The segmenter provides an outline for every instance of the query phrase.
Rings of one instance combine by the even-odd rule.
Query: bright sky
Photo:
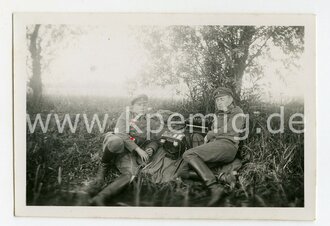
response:
[[[144,50],[139,44],[129,27],[102,27],[83,35],[72,43],[68,48],[59,50],[59,54],[50,65],[48,72],[43,75],[43,82],[46,93],[68,95],[85,95],[108,96],[128,96],[128,81],[133,81],[142,69],[147,59]],[[152,96],[162,97],[172,91],[169,89],[161,89],[158,87],[148,87],[147,89],[140,88],[135,91],[138,93],[145,93]]]
[[[121,96],[129,96],[127,89],[128,86],[127,81],[133,81],[142,69],[147,60],[145,51],[132,33],[132,28],[120,26],[116,27],[101,27],[82,35],[77,39],[73,40],[71,44],[65,48],[59,48],[57,57],[52,62],[49,66],[49,70],[42,75],[44,88],[45,92],[50,94],[73,95]],[[267,86],[266,90],[268,94],[263,98],[268,99],[280,99],[281,95],[288,97],[295,97],[303,95],[302,82],[303,79],[299,79],[299,72],[292,72],[285,70],[280,63],[265,61],[264,64],[269,66],[265,68],[265,76],[260,82]],[[175,91],[171,88],[148,87],[147,89],[141,87],[135,92],[140,93],[145,93],[154,97],[164,97],[176,98]],[[277,69],[285,78],[287,85],[279,79],[274,79]],[[247,87],[251,84],[245,78],[243,86]],[[280,58],[281,54],[278,52],[274,56]]]
[[[260,64],[264,65],[264,74],[262,78],[257,83],[263,87],[263,94],[262,98],[267,101],[279,102],[292,99],[302,100],[304,96],[304,83],[305,79],[303,78],[304,74],[304,66],[301,59],[296,63],[302,67],[296,68],[286,69],[281,60],[283,60],[283,54],[279,47],[272,46],[272,57],[274,61],[266,58],[264,59],[259,59]],[[243,80],[243,87],[250,87],[252,83],[250,81],[248,73]]]

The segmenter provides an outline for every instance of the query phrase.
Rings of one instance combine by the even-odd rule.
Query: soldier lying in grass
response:
[[[233,161],[237,153],[239,141],[239,133],[244,125],[244,115],[242,109],[233,102],[233,95],[230,89],[224,87],[220,87],[214,91],[214,95],[216,107],[218,109],[217,116],[214,121],[211,129],[204,138],[204,144],[190,149],[183,153],[184,162],[180,169],[179,174],[183,179],[194,175],[189,172],[189,168],[193,169],[204,182],[211,192],[211,198],[208,204],[210,206],[214,205],[222,196],[224,192],[224,188],[217,181],[216,177],[209,167],[211,165],[224,165]]]
[[[187,145],[191,147],[182,154],[174,159],[168,157],[168,149],[163,145],[159,146],[157,140],[164,131],[168,130],[167,126],[149,139],[150,130],[154,130],[166,122],[168,117],[164,117],[164,111],[160,120],[148,117],[145,113],[148,99],[145,95],[139,96],[133,99],[130,107],[129,116],[126,111],[120,116],[116,124],[115,133],[108,133],[104,141],[102,163],[96,179],[89,189],[89,194],[94,195],[100,190],[104,183],[104,178],[106,170],[109,166],[111,160],[115,160],[115,164],[122,175],[95,196],[92,200],[93,205],[105,205],[105,200],[121,191],[132,179],[138,173],[140,168],[148,162],[152,154],[152,161],[143,168],[142,172],[151,175],[151,178],[154,183],[165,183],[176,179],[178,176],[185,179],[193,177],[202,179],[211,192],[211,197],[208,204],[210,206],[214,205],[222,196],[224,192],[224,188],[219,184],[215,175],[210,169],[210,165],[221,166],[230,174],[233,170],[237,170],[241,164],[238,158],[234,161],[238,148],[239,141],[237,139],[244,124],[244,117],[242,110],[234,104],[231,90],[224,88],[218,88],[215,93],[216,106],[219,111],[213,122],[212,127],[205,137],[205,143],[201,145]],[[202,134],[192,134],[193,137],[203,139]],[[127,121],[130,123],[127,132]]]
[[[106,134],[103,144],[103,155],[101,161],[101,165],[95,179],[86,190],[91,196],[97,194],[92,200],[92,205],[105,205],[105,200],[120,192],[137,174],[140,166],[148,162],[150,157],[157,150],[158,146],[157,142],[154,140],[148,139],[147,123],[146,114],[148,102],[148,97],[145,95],[140,95],[132,99],[130,108],[121,114],[117,121],[114,133],[111,132]],[[103,187],[105,176],[112,160],[114,160],[115,165],[122,175],[110,184],[101,191],[99,190]]]

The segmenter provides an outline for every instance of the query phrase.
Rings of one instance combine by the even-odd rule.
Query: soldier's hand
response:
[[[208,139],[206,135],[204,138],[204,144],[208,143]]]
[[[153,154],[153,149],[152,148],[148,148],[144,151],[149,155],[147,156],[152,156]]]
[[[141,160],[145,163],[147,163],[149,160],[149,156],[146,151],[145,151],[142,149],[138,147],[137,149],[136,147],[136,151],[141,158]]]
[[[139,154],[143,162],[146,163],[149,161],[149,156],[144,150]]]

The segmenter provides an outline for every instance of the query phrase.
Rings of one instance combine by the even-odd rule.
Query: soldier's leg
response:
[[[206,185],[208,185],[216,182],[216,178],[212,171],[211,171],[207,165],[207,163],[225,163],[233,161],[237,151],[237,146],[232,142],[228,140],[218,140],[193,148],[188,150],[183,154],[183,158],[185,162],[189,165],[194,168],[198,175],[202,178]],[[192,166],[192,162],[197,162],[196,161],[200,162],[204,162],[198,165],[206,165],[202,167],[201,166],[197,169]]]
[[[123,174],[127,175],[136,176],[138,172],[139,166],[137,159],[137,155],[133,153],[126,151],[125,153],[121,154],[120,155],[117,159],[116,162],[116,166],[119,171]]]
[[[177,177],[178,176],[184,179],[198,179],[199,177],[196,173],[196,172],[192,170],[189,166],[188,162],[184,161],[181,163],[177,173]],[[192,148],[194,148],[203,144],[204,142],[204,138],[201,134],[195,133],[194,132],[191,136],[191,144]]]
[[[126,187],[137,173],[138,171],[138,166],[135,155],[126,151],[126,153],[120,154],[116,161],[116,165],[118,169],[121,173],[122,175],[117,178],[110,184],[106,187],[93,198],[92,203],[94,205],[102,206],[105,205],[105,201],[110,198],[119,193]]]
[[[193,156],[197,156],[204,161],[204,162],[209,163],[214,165],[214,163],[228,163],[233,161],[236,155],[238,148],[238,146],[231,141],[226,139],[222,139],[220,140],[216,140],[200,146],[187,150],[183,155],[183,159],[188,159]]]
[[[121,192],[130,182],[131,178],[131,175],[127,174],[123,174],[117,178],[110,184],[106,187],[100,192],[92,199],[92,205],[102,206],[106,205],[106,200]]]
[[[209,189],[211,193],[211,197],[209,201],[208,206],[213,206],[223,195],[224,191],[223,187],[219,184],[218,185],[217,180],[215,176],[208,166],[206,164],[199,156],[195,155],[189,155],[188,158],[185,155],[185,160],[194,170],[198,175],[204,182],[205,184]]]
[[[122,153],[125,151],[123,139],[111,133],[107,133],[105,137],[103,144],[101,161],[95,180],[90,183],[86,190],[91,196],[93,196],[99,192],[102,188],[104,184],[104,180],[108,170],[111,164],[114,160],[118,154]]]
[[[177,176],[182,178],[183,179],[198,179],[200,178],[195,171],[192,170],[189,166],[188,162],[187,162],[184,160],[183,159],[179,167],[177,172]]]
[[[103,142],[102,151],[102,157],[101,162],[104,163],[110,163],[114,160],[114,156],[118,154],[121,154],[125,152],[124,142],[123,139],[116,135],[111,133],[107,133]]]
[[[216,141],[190,149],[186,151],[183,155],[183,159],[192,167],[201,178],[204,182],[206,186],[210,189],[211,193],[211,198],[208,204],[210,206],[216,203],[221,197],[223,193],[223,188],[218,184],[215,176],[206,163],[208,162],[212,163],[213,162],[228,162],[232,161],[236,154],[237,149],[233,143],[229,141],[227,141],[231,143]]]
[[[215,175],[213,173],[204,161],[197,155],[188,153],[183,155],[183,158],[186,164],[187,165],[191,167],[199,176],[204,182],[206,186],[209,186],[217,182]],[[181,175],[183,174],[181,171]]]
[[[102,153],[100,172],[100,173],[97,174],[104,179],[106,172],[109,168],[110,165],[113,164],[118,155],[122,154],[125,152],[124,141],[119,137],[113,134],[109,133],[108,134],[107,133],[103,142]]]

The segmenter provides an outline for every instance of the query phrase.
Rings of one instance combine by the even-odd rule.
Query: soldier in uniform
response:
[[[138,172],[139,166],[148,162],[150,157],[157,150],[158,146],[156,140],[148,139],[147,133],[148,133],[147,129],[146,113],[148,101],[148,97],[143,94],[132,99],[130,108],[121,114],[117,121],[114,133],[111,132],[106,134],[103,144],[103,153],[101,161],[101,165],[96,177],[96,179],[87,190],[91,195],[95,195],[102,187],[107,170],[112,160],[114,160],[115,165],[122,175],[117,178],[94,197],[92,200],[92,205],[104,205],[106,199],[120,192],[134,177]]]
[[[210,170],[209,166],[229,163],[233,161],[237,152],[239,140],[237,139],[239,136],[239,131],[244,127],[244,117],[242,109],[233,103],[233,95],[230,89],[224,87],[220,87],[214,91],[215,104],[218,111],[216,115],[216,120],[214,120],[211,129],[204,138],[204,144],[187,150],[183,155],[184,162],[180,170],[179,175],[184,179],[195,174],[188,170],[192,168],[204,182],[211,192],[211,198],[208,204],[210,206],[214,205],[222,196],[224,192],[223,186],[218,183],[214,173]]]

